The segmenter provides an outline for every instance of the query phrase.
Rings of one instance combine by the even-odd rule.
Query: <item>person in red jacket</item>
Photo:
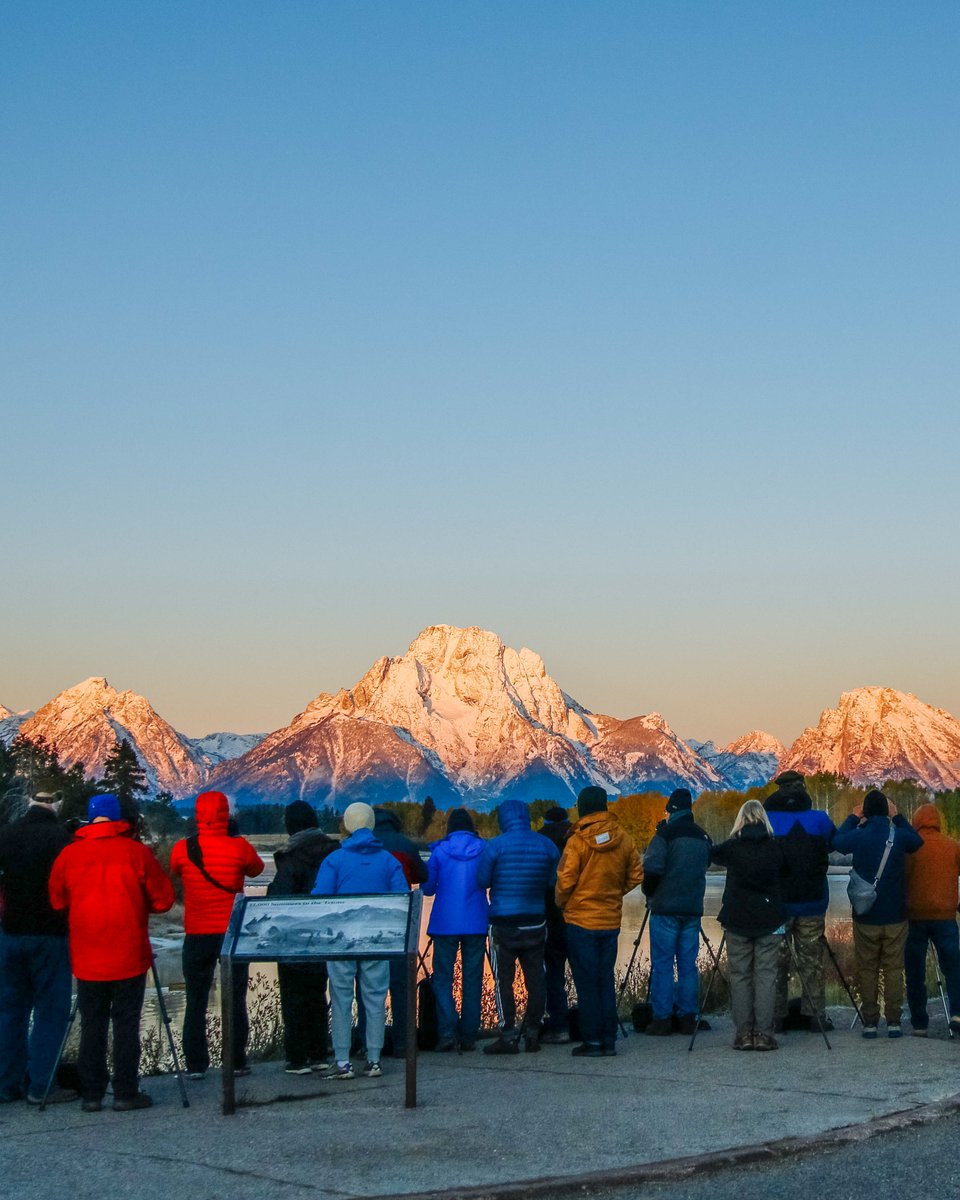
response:
[[[169,911],[175,899],[172,886],[150,849],[130,836],[130,825],[122,819],[118,797],[108,794],[93,796],[88,805],[88,824],[77,831],[76,839],[55,860],[48,884],[52,909],[67,910],[71,964],[76,979],[81,1028],[78,1063],[83,1112],[100,1112],[107,1085],[107,1033],[112,1018],[114,1111],[127,1111],[149,1107],[152,1099],[139,1089],[140,1023],[147,971],[153,959],[148,934],[149,913]]]
[[[222,792],[207,792],[198,796],[195,809],[198,834],[174,844],[170,862],[171,871],[182,878],[185,910],[185,932],[182,961],[186,998],[183,1032],[183,1045],[188,1078],[201,1079],[209,1065],[206,1022],[209,993],[236,895],[243,892],[245,878],[259,876],[265,865],[251,844],[243,837],[231,835],[227,828],[230,820],[228,799]],[[234,965],[233,1017],[235,1070],[247,1074],[246,1050],[249,1028],[246,1005],[248,969],[244,963]]]

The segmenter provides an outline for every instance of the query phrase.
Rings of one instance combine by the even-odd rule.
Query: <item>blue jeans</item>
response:
[[[956,920],[909,921],[904,956],[907,997],[913,1028],[926,1029],[929,1023],[927,1008],[926,965],[928,942],[933,943],[947,990],[950,1016],[960,1015],[960,939]]]
[[[14,1099],[20,1096],[28,1077],[31,1092],[41,1095],[53,1070],[70,1014],[72,977],[66,937],[49,935],[9,935],[0,930],[0,1099]],[[34,1023],[30,1029],[31,1012]]]
[[[486,934],[433,935],[433,975],[438,1025],[438,1036],[441,1044],[459,1041],[466,1045],[474,1045],[479,1035],[481,1016],[481,994],[486,941]],[[461,1011],[459,1018],[453,994],[453,975],[458,946],[460,950],[462,974]]]
[[[650,923],[651,985],[650,993],[654,1020],[670,1020],[675,1007],[679,1016],[697,1014],[699,1006],[699,977],[697,967],[700,924],[700,916],[676,916],[651,914]],[[677,981],[674,985],[674,965],[676,961]]]
[[[591,930],[569,923],[566,927],[568,956],[571,966],[577,993],[580,1033],[583,1043],[608,1049],[614,1049],[617,1031],[615,968],[620,930]]]

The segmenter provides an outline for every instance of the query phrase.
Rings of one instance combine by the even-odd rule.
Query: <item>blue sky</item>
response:
[[[957,623],[958,272],[960,11],[954,3],[275,3],[36,3],[0,8],[0,214],[3,224],[0,361],[4,592],[0,650],[0,702],[25,709],[92,673],[141,692],[185,732],[277,728],[318,692],[352,684],[380,654],[398,654],[429,623],[477,624],[539,651],[559,683],[589,707],[624,717],[658,708],[682,735],[727,739],[756,726],[790,739],[849,687],[884,682],[960,714]]]

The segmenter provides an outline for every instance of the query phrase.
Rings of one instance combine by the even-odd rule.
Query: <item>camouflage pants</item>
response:
[[[823,940],[825,928],[825,915],[788,918],[785,922],[786,934],[781,940],[776,996],[776,1016],[779,1021],[785,1018],[788,1006],[789,980],[791,972],[795,975],[798,968],[804,980],[796,979],[796,985],[801,998],[801,1012],[812,1017],[824,1014],[825,1005],[823,955]],[[791,943],[796,956],[796,967],[791,952]]]

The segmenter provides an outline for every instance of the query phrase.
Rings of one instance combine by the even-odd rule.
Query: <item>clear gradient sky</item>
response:
[[[23,710],[93,673],[142,693],[183,732],[273,730],[320,692],[351,685],[380,654],[399,654],[427,624],[476,624],[538,651],[561,686],[590,708],[624,717],[658,708],[682,735],[726,740],[755,727],[789,740],[852,686],[887,683],[960,715],[958,513],[960,249],[960,5],[943,2],[496,2],[6,2],[0,7],[2,520],[0,703]]]

